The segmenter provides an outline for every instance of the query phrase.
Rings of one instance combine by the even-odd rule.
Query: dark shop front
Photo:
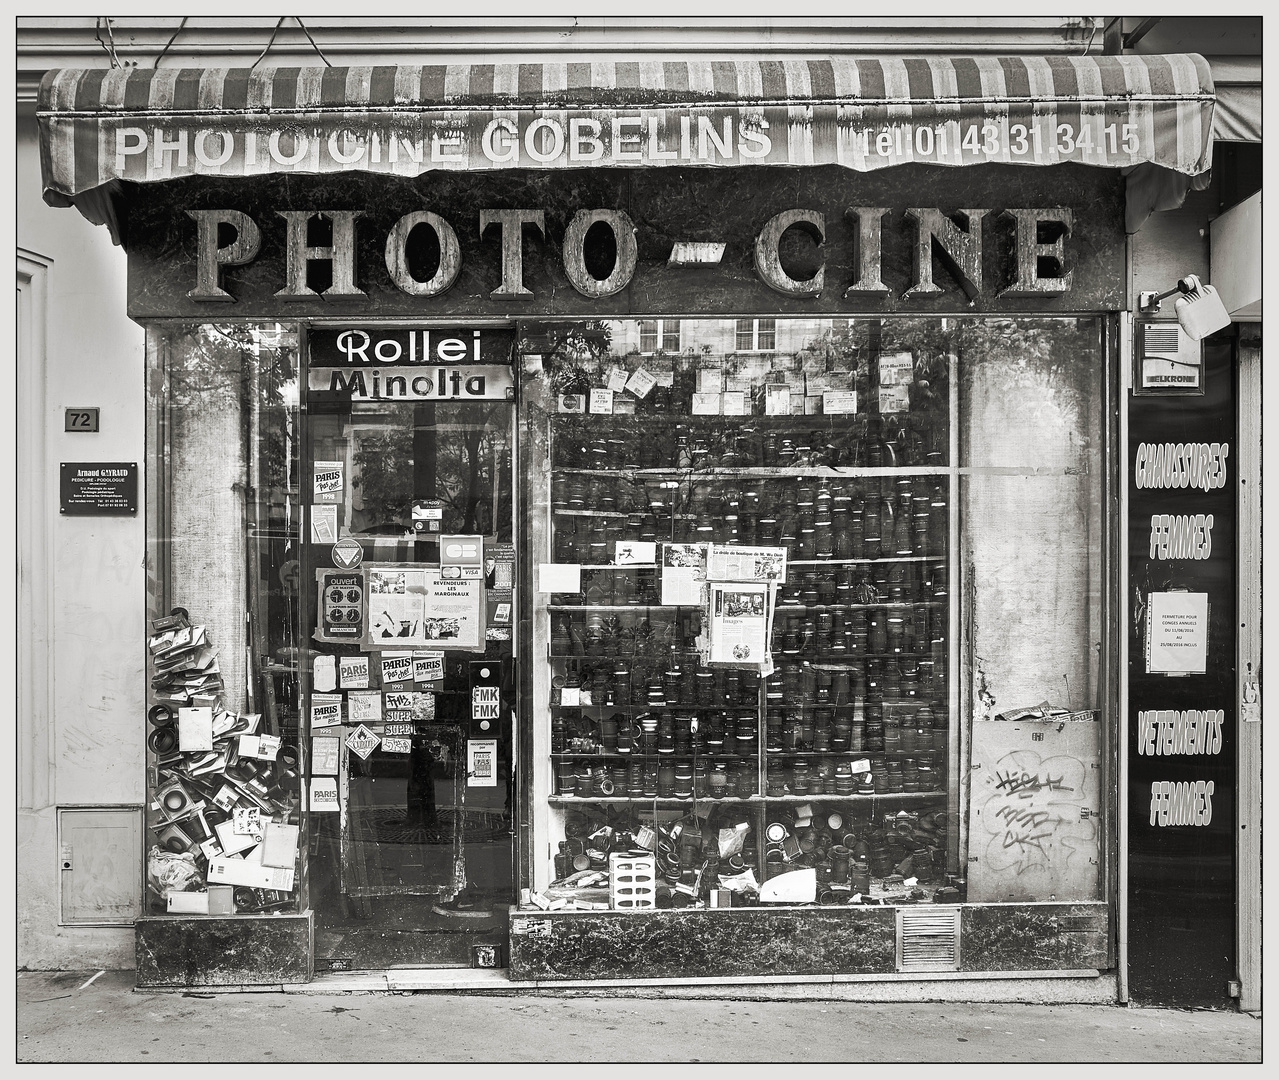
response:
[[[1202,175],[1210,159],[1211,80],[1198,56],[1060,57],[618,64],[613,86],[588,85],[591,65],[51,71],[39,101],[46,195],[107,224],[128,250],[128,315],[146,328],[147,707],[146,910],[136,929],[142,986],[301,983],[323,972],[493,967],[522,984],[640,980],[1055,980],[1063,996],[1091,1000],[1119,964],[1121,671],[1124,644],[1120,417],[1130,372],[1125,251],[1135,189],[1171,174]]]

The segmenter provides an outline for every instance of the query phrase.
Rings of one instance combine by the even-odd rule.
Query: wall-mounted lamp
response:
[[[1158,315],[1162,301],[1175,294],[1182,294],[1175,304],[1178,323],[1190,338],[1197,341],[1228,326],[1231,320],[1215,288],[1200,282],[1197,276],[1190,275],[1178,281],[1176,287],[1163,293],[1143,292],[1139,294],[1139,313],[1148,318]]]

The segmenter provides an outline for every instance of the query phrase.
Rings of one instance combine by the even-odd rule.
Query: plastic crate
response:
[[[609,894],[610,906],[615,910],[633,911],[638,910],[652,910],[656,908],[656,860],[654,855],[633,855],[613,853],[609,857]]]

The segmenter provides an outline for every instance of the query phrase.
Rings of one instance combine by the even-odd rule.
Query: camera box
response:
[[[209,894],[205,892],[170,892],[167,896],[167,912],[172,913],[195,914],[210,914]]]
[[[233,914],[235,910],[233,895],[235,890],[229,885],[210,885],[207,892],[208,900],[208,915],[226,915]]]

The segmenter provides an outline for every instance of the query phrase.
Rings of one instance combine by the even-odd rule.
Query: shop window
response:
[[[740,352],[770,352],[776,349],[776,319],[738,319],[736,323],[736,349]]]
[[[149,687],[147,726],[146,913],[240,914],[300,910],[301,792],[298,700],[300,532],[297,332],[277,324],[201,324],[154,327],[148,330],[148,443],[147,447],[148,633],[145,644]]]
[[[680,320],[639,320],[639,352],[643,355],[649,355],[659,352],[676,353],[680,352]]]
[[[532,903],[628,908],[815,901],[825,905],[1098,898],[1102,842],[1099,776],[1106,531],[1103,527],[1103,347],[1098,319],[783,319],[785,349],[777,351],[777,319],[684,320],[681,355],[644,356],[642,323],[608,322],[588,336],[570,327],[540,346],[542,365],[524,381],[525,489],[534,494],[529,537],[538,571],[524,690],[534,747]]]

